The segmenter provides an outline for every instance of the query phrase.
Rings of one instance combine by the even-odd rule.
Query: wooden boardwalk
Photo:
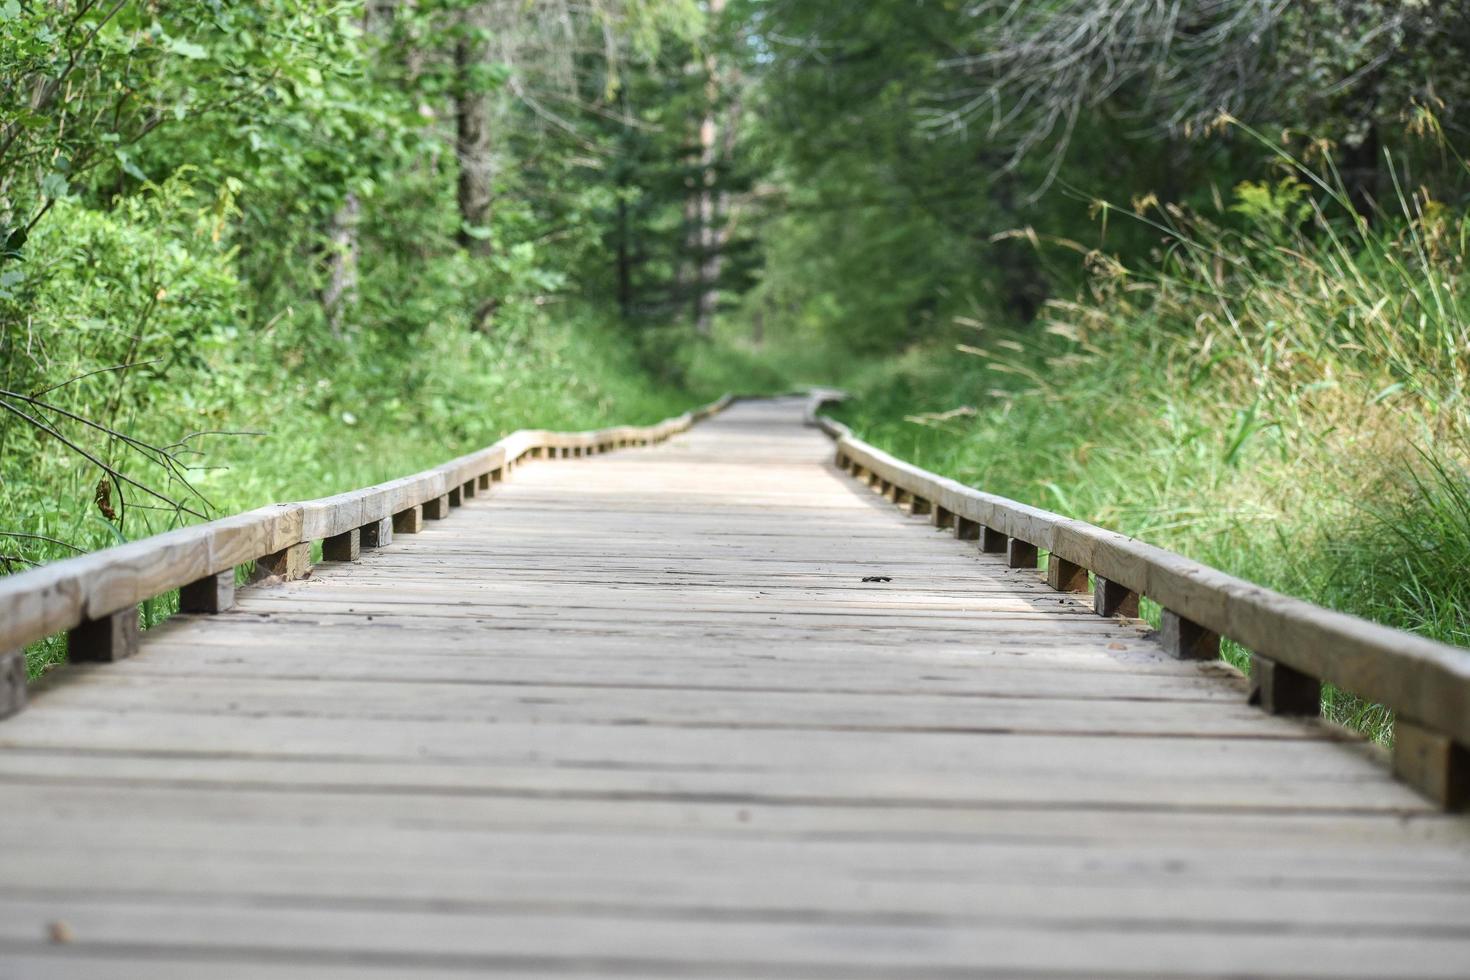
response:
[[[1442,814],[1390,777],[1378,750],[1316,724],[1268,716],[1244,704],[1242,679],[1222,665],[1166,659],[1139,623],[1095,617],[1089,605],[889,505],[831,465],[831,441],[802,425],[799,401],[745,402],[658,448],[528,465],[510,482],[352,564],[323,564],[309,580],[247,589],[228,613],[180,617],[147,634],[140,654],[120,663],[68,669],[0,728],[0,977],[275,978],[526,976],[919,978],[979,975],[1470,977],[1470,821]]]

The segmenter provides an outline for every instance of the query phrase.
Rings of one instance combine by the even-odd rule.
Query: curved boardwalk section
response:
[[[1241,678],[1223,666],[1167,659],[1138,622],[1096,617],[1087,603],[888,505],[833,467],[831,442],[802,424],[800,403],[744,402],[658,448],[542,462],[389,547],[318,567],[309,580],[246,588],[228,613],[180,617],[146,634],[140,654],[120,663],[67,669],[0,729],[0,977],[275,978],[522,976],[944,978],[975,975],[1453,977],[1470,975],[1470,828],[1391,780],[1377,749],[1316,724],[1269,716],[1246,706]]]

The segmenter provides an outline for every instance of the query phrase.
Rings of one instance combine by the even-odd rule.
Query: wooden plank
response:
[[[211,575],[181,587],[179,594],[179,612],[184,613],[215,614],[234,607],[236,596],[236,574],[233,568]]]
[[[131,608],[94,620],[86,621],[70,630],[67,636],[67,656],[69,661],[76,663],[118,661],[134,655],[138,650],[140,639],[139,614],[137,609]]]
[[[27,671],[25,653],[22,649],[0,653],[0,720],[8,717],[24,709],[28,699]]]
[[[231,612],[162,623],[127,662],[54,671],[34,690],[30,711],[1,723],[0,960],[71,977],[117,975],[136,962],[151,976],[483,973],[837,977],[1003,975],[1463,975],[1470,953],[1470,822],[1446,816],[1390,775],[1383,752],[1332,727],[1254,710],[1233,667],[1169,658],[1138,621],[1094,616],[1094,604],[1051,590],[1032,562],[1020,568],[886,506],[830,465],[830,448],[790,402],[750,403],[643,453],[600,455],[598,436],[529,435],[504,461],[542,445],[583,455],[576,465],[532,467],[483,505],[303,580],[244,592]],[[303,516],[303,534],[339,518],[329,506]],[[476,482],[484,469],[438,483],[436,494]],[[378,519],[414,506],[396,497]],[[47,940],[57,921],[70,941]]]

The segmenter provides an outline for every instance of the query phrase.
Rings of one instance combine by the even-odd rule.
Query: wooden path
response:
[[[918,978],[985,976],[1470,976],[1470,827],[1391,779],[1377,750],[1315,724],[1268,716],[1245,705],[1240,678],[1223,666],[1169,660],[1138,623],[1096,617],[1086,603],[893,507],[833,467],[831,441],[801,424],[799,402],[745,402],[658,448],[527,465],[509,483],[353,564],[323,564],[309,580],[247,589],[227,614],[180,617],[149,633],[134,659],[65,671],[0,728],[0,978],[280,978],[527,976]]]

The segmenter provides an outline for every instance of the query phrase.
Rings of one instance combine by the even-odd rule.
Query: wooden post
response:
[[[883,481],[879,475],[875,472],[870,471],[867,475],[867,481],[870,488],[875,488],[880,487]]]
[[[836,456],[836,465],[838,469],[846,471],[849,468],[851,461],[846,455],[846,454],[839,451]]]
[[[140,636],[138,607],[130,607],[97,620],[85,621],[68,632],[67,643],[68,660],[73,663],[88,662],[114,662],[133,655],[138,651]]]
[[[1320,715],[1321,701],[1321,683],[1317,679],[1252,652],[1248,701],[1271,714],[1314,717]]]
[[[954,522],[954,529],[956,538],[962,540],[977,540],[980,535],[980,525],[975,521],[962,517],[957,516]]]
[[[412,534],[421,532],[423,528],[423,505],[414,505],[408,509],[395,513],[392,520],[392,529],[395,534]]]
[[[1099,576],[1094,577],[1094,610],[1097,615],[1106,617],[1119,616],[1127,618],[1137,618],[1139,611],[1139,597],[1137,593],[1115,582],[1110,581]]]
[[[1007,562],[1009,567],[1015,568],[1036,569],[1038,562],[1038,550],[1036,546],[1013,537],[1008,540],[1007,547]]]
[[[1005,553],[1007,549],[1007,538],[1005,534],[988,527],[982,527],[980,541],[980,549],[982,553],[995,554]]]
[[[476,481],[473,479],[464,483],[461,488],[461,497],[462,501],[467,501],[475,497],[477,492]]]
[[[932,509],[932,523],[937,528],[948,528],[954,526],[955,514],[942,506],[934,505]]]
[[[457,486],[450,489],[445,496],[449,507],[454,508],[461,506],[462,502],[462,488]]]
[[[258,582],[269,578],[288,581],[304,578],[311,572],[311,547],[309,541],[288,546],[282,550],[257,558],[251,581]]]
[[[910,502],[911,494],[909,491],[895,487],[892,497],[893,503],[898,506],[902,506]]]
[[[394,528],[393,518],[384,518],[370,524],[362,526],[359,530],[360,534],[360,547],[366,549],[373,549],[386,547],[391,544]]]
[[[1088,574],[1087,569],[1054,553],[1048,555],[1047,570],[1047,581],[1049,586],[1057,591],[1077,593],[1089,592]]]
[[[886,498],[890,495],[892,488],[892,484],[887,479],[880,479],[877,484],[877,488],[880,495]]]
[[[350,562],[358,560],[360,555],[361,543],[360,528],[353,528],[348,531],[323,539],[323,561]]]
[[[491,479],[489,473],[481,474],[477,477],[477,492],[488,492],[490,489]]]
[[[1212,660],[1219,656],[1219,636],[1203,627],[1165,608],[1162,613],[1159,640],[1166,653],[1178,659],[1201,660]]]
[[[448,494],[425,502],[421,505],[424,520],[441,520],[449,517],[450,503]]]
[[[913,496],[910,511],[913,516],[924,516],[930,514],[932,509],[932,503],[925,497]]]
[[[1395,722],[1392,767],[1396,777],[1419,790],[1445,810],[1458,811],[1470,808],[1470,749],[1399,714]]]
[[[490,471],[489,476],[489,480],[492,484],[498,482],[503,482],[508,478],[511,471],[511,466],[507,465],[500,468],[496,468]]]
[[[0,654],[0,719],[16,714],[24,708],[27,702],[27,681],[26,658],[23,650],[15,650]]]
[[[235,571],[233,567],[214,575],[210,575],[181,587],[179,593],[179,612],[184,613],[194,613],[213,614],[227,610],[235,604]]]
[[[850,471],[853,478],[860,480],[865,479],[865,471],[862,466],[853,461]]]

